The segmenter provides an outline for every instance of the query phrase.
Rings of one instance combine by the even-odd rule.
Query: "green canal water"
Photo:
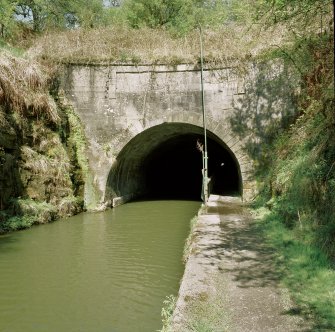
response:
[[[180,280],[183,274],[182,253],[185,239],[189,231],[189,221],[196,213],[201,203],[189,201],[147,201],[130,203],[103,213],[93,214],[83,214],[53,223],[6,235],[0,237],[0,332],[37,332],[41,331],[92,332],[150,332],[161,329],[161,309],[166,295],[177,294]]]

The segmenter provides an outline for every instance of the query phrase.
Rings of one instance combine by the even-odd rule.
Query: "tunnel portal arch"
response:
[[[118,155],[108,175],[105,200],[111,200],[116,197],[124,197],[128,200],[135,197],[166,198],[200,199],[201,195],[202,175],[202,158],[201,153],[196,147],[197,141],[203,142],[203,128],[193,124],[177,122],[165,122],[153,126],[137,134],[124,146]],[[244,181],[239,160],[227,144],[209,129],[207,133],[208,140],[209,172],[211,193],[223,195],[236,195],[243,196],[243,185]]]

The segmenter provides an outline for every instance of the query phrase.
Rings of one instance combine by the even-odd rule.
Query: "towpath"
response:
[[[255,222],[246,209],[237,198],[211,195],[206,212],[202,211],[198,217],[198,221],[193,231],[193,239],[180,289],[176,307],[172,320],[172,331],[176,332],[197,331],[233,332],[308,331],[307,327],[300,317],[292,315],[294,309],[287,293],[279,284],[281,273],[280,268],[276,265],[273,251],[265,244]]]

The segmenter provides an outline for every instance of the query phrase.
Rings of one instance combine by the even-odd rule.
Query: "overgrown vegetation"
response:
[[[327,2],[307,1],[273,1],[268,9],[271,14],[265,19],[272,24],[283,22],[295,30],[294,36],[289,43],[266,52],[265,56],[284,62],[292,74],[300,78],[301,85],[295,95],[296,116],[291,119],[291,125],[271,137],[266,148],[261,155],[253,155],[259,167],[256,171],[260,187],[260,193],[255,206],[266,206],[268,210],[261,223],[268,240],[277,250],[279,264],[284,267],[283,283],[288,287],[297,306],[295,314],[303,314],[315,321],[314,330],[335,330],[335,298],[334,294],[335,274],[334,270],[335,258],[335,125],[334,98],[334,46],[333,17],[326,19],[327,7]],[[317,19],[319,23],[319,29],[312,29],[308,22]]]
[[[55,103],[51,96],[47,93],[48,77],[46,73],[42,71],[40,66],[37,63],[25,61],[22,59],[15,57],[9,52],[1,51],[0,64],[0,103],[10,109],[15,109],[19,116],[28,118],[32,116],[38,118],[42,118],[56,124],[61,120],[57,112]]]
[[[255,1],[247,0],[242,3],[235,0],[225,1],[187,0],[93,0],[88,2],[84,0],[65,1],[57,0],[1,0],[0,22],[0,36],[4,38],[13,38],[28,32],[39,33],[54,29],[63,30],[81,28],[93,28],[111,25],[126,25],[132,28],[139,28],[143,27],[156,28],[161,27],[179,35],[189,32],[200,23],[204,25],[207,24],[213,27],[238,20],[245,20],[250,19],[250,9],[262,1]]]
[[[170,31],[161,28],[153,29],[145,27],[136,30],[125,26],[113,26],[105,28],[99,28],[88,30],[76,30],[59,33],[51,32],[36,39],[29,50],[29,54],[34,57],[60,62],[81,63],[127,63],[136,65],[141,64],[173,64],[190,63],[197,64],[199,60],[199,30],[195,29],[182,37],[174,37]],[[259,31],[255,26],[246,33],[246,27],[240,26],[224,26],[211,30],[204,30],[206,52],[205,57],[206,64],[220,65],[243,60],[257,54],[268,47],[270,43],[276,42],[280,44],[283,38],[282,34],[271,31]]]
[[[80,8],[81,1],[70,1],[65,4],[61,3],[55,11],[51,10],[59,1],[49,5],[49,0],[31,1],[18,1],[19,7],[9,7],[7,17],[11,17],[12,13],[23,8],[27,11],[27,20],[11,22],[16,28],[4,26],[4,40],[19,47],[30,48],[29,53],[32,56],[57,62],[77,62],[81,63],[104,62],[113,63],[117,62],[134,64],[145,63],[164,63],[168,64],[191,63],[199,63],[199,33],[198,29],[201,24],[204,28],[206,53],[206,62],[220,64],[254,56],[271,44],[279,44],[290,35],[290,31],[283,26],[270,30],[260,29],[258,25],[252,23],[253,9],[262,1],[237,1],[175,0],[171,1],[161,0],[133,0],[117,1],[111,6],[103,6],[103,1],[93,1],[100,9],[85,19]],[[36,9],[41,13],[41,22],[36,24],[31,15]],[[74,18],[74,25],[69,25],[64,18]],[[88,13],[92,8],[83,6]],[[68,17],[63,13],[72,13]],[[34,28],[37,24],[41,28]],[[7,2],[12,0],[1,0]]]
[[[283,60],[300,75],[301,81],[300,91],[296,99],[297,114],[295,120],[288,129],[276,137],[267,151],[268,155],[264,169],[259,175],[260,182],[264,184],[262,188],[262,199],[272,199],[267,203],[274,213],[281,217],[285,225],[290,229],[298,229],[303,233],[309,234],[305,239],[310,245],[317,245],[321,248],[334,260],[335,254],[334,240],[335,236],[335,212],[334,208],[335,196],[335,189],[334,185],[335,177],[335,139],[334,86],[334,71],[333,30],[327,30],[321,34],[313,35],[308,38],[297,38],[291,46],[276,51],[271,55]]]
[[[172,321],[173,313],[175,309],[177,300],[175,296],[174,295],[170,295],[166,297],[166,298],[163,302],[163,307],[161,311],[162,322],[163,326],[161,330],[159,331],[164,332],[171,332],[171,325]]]
[[[311,237],[309,233],[299,226],[295,229],[287,228],[280,214],[263,207],[256,210],[256,214],[260,222],[260,229],[264,233],[268,243],[277,251],[277,263],[282,272],[281,283],[290,291],[290,295],[296,306],[287,314],[304,316],[310,323],[313,331],[333,331],[335,327],[335,295],[334,291],[335,275],[333,267],[324,251],[316,246],[310,244],[306,238]]]
[[[77,153],[72,153],[72,149],[78,151],[83,149],[78,140],[73,140],[79,129],[74,127],[72,118],[65,112],[60,100],[56,101],[49,92],[52,88],[52,81],[50,73],[39,64],[33,61],[13,56],[9,51],[0,51],[0,169],[0,232],[4,232],[29,227],[34,224],[38,224],[52,221],[57,218],[69,216],[81,212],[83,205],[83,189],[82,170],[84,163]]]

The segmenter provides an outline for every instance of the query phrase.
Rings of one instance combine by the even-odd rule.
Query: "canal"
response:
[[[200,201],[147,201],[130,203],[103,213],[93,214],[81,214],[68,219],[18,232],[0,236],[0,332],[60,331],[83,332],[145,332],[156,331],[161,328],[161,310],[165,297],[171,294],[177,294],[183,272],[182,255],[185,240],[189,231],[189,221],[197,212],[200,206]]]

